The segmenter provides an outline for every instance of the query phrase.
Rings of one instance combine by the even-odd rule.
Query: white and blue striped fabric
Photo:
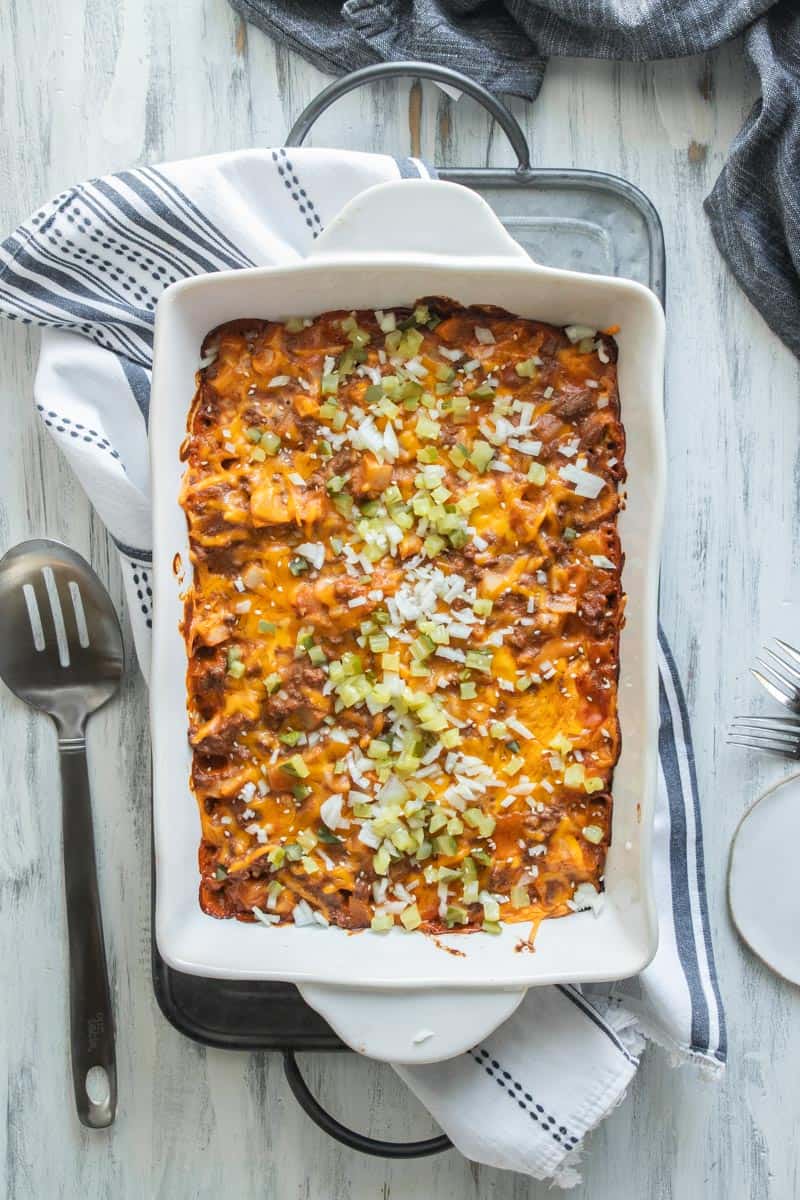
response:
[[[33,215],[0,246],[0,315],[44,330],[34,398],[41,419],[70,462],[118,546],[138,655],[145,676],[149,670],[151,571],[147,425],[154,312],[161,291],[176,279],[204,272],[293,261],[304,255],[328,220],[356,193],[375,182],[430,173],[418,160],[320,150],[273,150],[240,152],[124,172],[70,188]],[[637,978],[603,986],[533,988],[513,1017],[485,1043],[447,1064],[400,1070],[400,1074],[468,1158],[569,1185],[578,1181],[577,1160],[584,1137],[618,1104],[635,1073],[647,1038],[666,1048],[675,1060],[696,1060],[714,1075],[727,1057],[724,1017],[716,978],[705,893],[701,823],[688,719],[679,680],[663,634],[660,640],[661,715],[659,792],[655,834],[655,867],[661,944],[653,963]]]

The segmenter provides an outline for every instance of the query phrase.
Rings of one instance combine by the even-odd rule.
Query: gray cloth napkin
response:
[[[745,50],[760,76],[762,94],[732,146],[730,156],[705,205],[719,249],[745,292],[775,333],[800,357],[800,0],[578,0],[345,0],[230,0],[235,9],[274,38],[292,47],[322,70],[338,74],[380,61],[425,60],[461,70],[495,91],[535,99],[541,84],[548,56],[643,60],[677,57],[703,52],[745,31]]]

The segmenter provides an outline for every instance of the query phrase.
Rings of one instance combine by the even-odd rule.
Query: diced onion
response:
[[[252,911],[258,922],[268,927],[279,923],[280,919],[279,914],[265,912],[254,906],[251,911]]]
[[[424,378],[428,373],[427,369],[419,358],[414,357],[406,361],[405,366],[408,373],[418,378]]]
[[[257,588],[264,582],[265,576],[263,568],[256,564],[249,564],[242,572],[242,580],[248,589],[252,590]]]
[[[316,924],[313,911],[308,903],[303,899],[299,899],[296,903],[292,912],[293,920],[296,926],[304,926]]]
[[[597,917],[600,913],[605,903],[604,894],[597,891],[591,883],[585,882],[577,885],[572,899],[567,901],[568,907],[577,912],[586,909],[591,909]]]
[[[527,728],[524,724],[512,716],[506,717],[507,726],[526,740],[531,740],[534,736],[531,730]]]
[[[349,823],[342,818],[342,806],[343,798],[340,793],[333,793],[320,805],[320,815],[324,823],[329,829],[334,830],[347,827]]]
[[[380,845],[381,840],[373,831],[369,824],[364,824],[361,828],[358,837],[360,842],[372,849],[377,849]]]
[[[383,437],[379,430],[375,427],[373,418],[368,415],[355,430],[348,430],[348,436],[351,443],[356,449],[364,449],[372,451],[376,456],[382,459],[384,450],[384,442]]]
[[[435,652],[436,656],[447,660],[459,663],[463,663],[467,660],[464,651],[446,646],[438,646]]]
[[[383,441],[386,456],[393,461],[399,454],[400,448],[393,425],[388,421],[386,427],[383,432]]]
[[[605,480],[601,477],[583,470],[572,463],[568,463],[558,471],[559,476],[566,481],[574,484],[576,494],[586,498],[595,499],[605,485]]]
[[[513,438],[508,441],[509,447],[523,454],[531,456],[535,456],[540,453],[542,446],[541,441],[531,440],[527,440],[521,441]]]
[[[321,569],[325,561],[325,546],[321,543],[304,543],[297,546],[298,553],[308,560],[317,570]]]

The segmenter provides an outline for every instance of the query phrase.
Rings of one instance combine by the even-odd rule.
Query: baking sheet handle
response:
[[[315,122],[336,100],[364,84],[379,79],[402,77],[425,78],[447,85],[471,96],[494,118],[505,133],[517,157],[517,172],[524,173],[530,169],[530,152],[524,132],[516,119],[504,103],[483,86],[457,70],[427,63],[411,61],[374,64],[352,72],[334,81],[311,101],[296,120],[284,142],[287,147],[300,147]]]
[[[284,1067],[288,1083],[297,1101],[314,1123],[322,1130],[341,1143],[362,1153],[383,1158],[408,1159],[432,1155],[452,1148],[452,1143],[445,1133],[430,1139],[411,1142],[397,1143],[369,1137],[348,1128],[325,1110],[310,1090],[301,1072],[293,1051],[287,1049],[284,1053]]]

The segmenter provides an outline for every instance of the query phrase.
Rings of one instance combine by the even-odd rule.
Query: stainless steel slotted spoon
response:
[[[97,882],[85,737],[87,718],[111,698],[118,686],[124,663],[122,636],[115,610],[101,581],[82,557],[64,545],[50,540],[32,540],[13,547],[0,561],[0,677],[20,699],[51,716],[57,727],[62,785],[62,823],[69,952],[72,1074],[78,1115],[82,1123],[93,1128],[104,1128],[114,1121],[117,1093],[114,1033]]]

